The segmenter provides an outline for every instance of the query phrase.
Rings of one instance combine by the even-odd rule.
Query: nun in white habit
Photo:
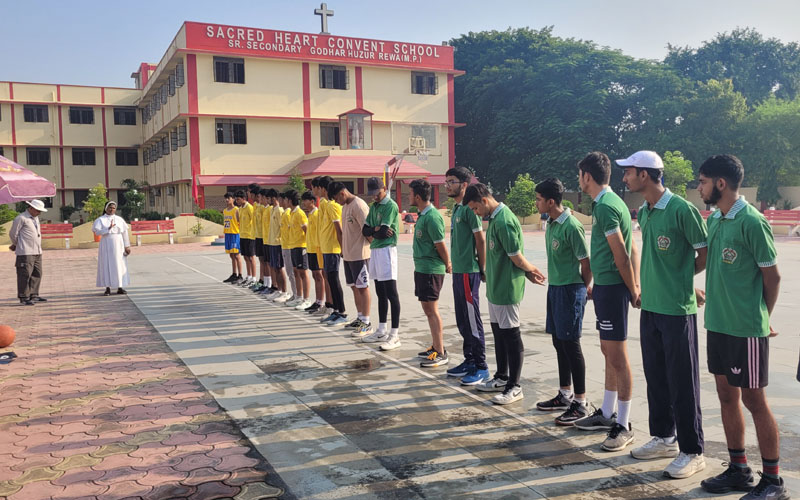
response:
[[[92,232],[100,237],[96,286],[105,288],[104,295],[109,296],[112,288],[117,288],[117,294],[123,295],[127,293],[123,287],[129,285],[129,277],[127,265],[127,257],[131,251],[127,224],[123,218],[115,215],[117,204],[111,200],[106,204],[104,214],[94,221]]]

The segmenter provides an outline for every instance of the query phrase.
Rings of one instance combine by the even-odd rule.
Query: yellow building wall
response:
[[[28,165],[27,160],[26,147],[18,147],[17,152],[18,156],[17,163],[43,177],[55,183],[57,187],[60,186],[60,168],[59,157],[57,148],[50,148],[50,165]],[[10,147],[9,149],[7,157],[13,159],[13,155]]]
[[[356,89],[355,66],[350,65],[346,66],[349,77],[349,89],[344,90],[320,88],[319,68],[321,64],[313,63],[309,63],[310,89],[310,116],[317,118],[331,118],[335,119],[340,114],[350,110],[356,107]],[[303,71],[301,65],[299,70]]]
[[[200,161],[202,174],[224,175],[241,174],[261,174],[284,173],[301,159],[304,147],[302,121],[247,119],[247,144],[215,144],[215,118],[199,118],[200,137]]]
[[[93,107],[94,115],[94,124],[74,124],[69,122],[70,106],[62,106],[61,111],[62,116],[63,138],[63,142],[65,146],[103,146],[102,127],[102,108],[97,107]]]
[[[374,113],[373,119],[381,121],[427,122],[442,123],[448,122],[447,99],[447,74],[438,72],[438,94],[434,95],[411,94],[411,70],[388,69],[369,67],[364,67],[362,71],[363,93],[363,100],[364,108]]]
[[[139,166],[116,166],[116,157],[114,149],[109,149],[109,188],[120,188],[123,180],[130,178],[140,181],[144,180],[144,170],[141,163],[141,152],[140,155],[140,159]]]
[[[136,89],[105,88],[105,104],[124,106],[134,106],[137,102],[141,95],[140,91]],[[63,86],[62,88],[62,101],[63,99]]]
[[[30,123],[24,121],[24,108],[22,104],[17,104],[14,109],[17,145],[31,145],[35,146],[52,145],[58,144],[58,129],[57,116],[55,106],[48,105],[48,114],[49,122],[42,122]]]
[[[11,111],[11,105],[7,103],[0,103],[0,144],[5,145],[11,145],[12,143]],[[0,93],[4,87],[0,84]],[[0,96],[0,100],[4,97]]]
[[[57,85],[30,84],[15,83],[13,84],[14,96],[14,100],[18,101],[37,102],[52,102],[56,101],[57,91]]]
[[[95,148],[95,165],[74,165],[72,161],[72,148],[64,147],[65,181],[65,185],[69,188],[83,189],[91,187],[99,183],[105,184],[105,170],[103,152],[103,148]]]
[[[199,114],[277,116],[296,117],[303,117],[302,80],[302,63],[292,62],[250,58],[245,58],[245,84],[219,83],[214,81],[214,72],[213,55],[197,54],[198,110]]]
[[[98,109],[98,113],[105,113],[106,119],[106,137],[108,146],[113,147],[117,146],[124,147],[131,147],[143,144],[142,136],[141,115],[137,108],[137,118],[136,125],[114,125],[114,107],[107,107]]]
[[[9,82],[0,82],[0,99],[5,100],[10,100],[10,86]]]
[[[61,102],[70,103],[75,103],[98,104],[102,102],[102,93],[101,88],[95,87],[87,87],[67,86],[61,85]],[[15,98],[16,96],[16,86],[15,88]]]

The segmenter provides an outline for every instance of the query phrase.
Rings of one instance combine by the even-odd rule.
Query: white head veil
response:
[[[110,202],[107,202],[104,208],[104,211],[103,211],[105,214],[107,210],[110,205],[118,206],[116,202],[112,201],[108,201]]]

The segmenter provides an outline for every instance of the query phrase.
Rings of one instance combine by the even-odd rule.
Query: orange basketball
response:
[[[14,342],[15,338],[15,333],[14,329],[10,326],[6,325],[0,325],[0,348],[4,348],[10,346]]]

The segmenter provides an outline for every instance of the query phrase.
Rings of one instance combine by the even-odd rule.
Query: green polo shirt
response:
[[[707,330],[739,337],[765,337],[769,335],[769,315],[763,295],[762,268],[777,266],[777,256],[771,227],[764,217],[741,196],[724,216],[718,209],[708,218],[708,252],[706,268],[706,287],[705,326]]]
[[[445,274],[446,270],[445,264],[441,259],[434,244],[445,241],[445,227],[443,218],[439,211],[433,208],[433,205],[428,205],[419,215],[414,228],[414,236],[412,250],[416,272],[426,274]]]
[[[391,237],[383,239],[374,238],[370,244],[370,248],[381,248],[395,246],[397,245],[399,228],[399,210],[397,205],[388,194],[379,202],[373,202],[370,206],[368,214],[365,220],[365,224],[370,227],[388,226],[394,233]]]
[[[613,254],[606,238],[620,230],[625,243],[626,250],[630,256],[632,242],[631,231],[631,219],[629,211],[622,199],[607,187],[598,194],[593,203],[592,220],[592,231],[590,243],[591,251],[591,268],[593,275],[594,283],[598,285],[610,285],[624,283],[614,261]]]
[[[486,265],[487,298],[490,303],[497,305],[506,305],[520,303],[524,295],[525,283],[525,273],[513,263],[510,257],[521,254],[524,249],[521,228],[517,217],[501,202],[491,215],[486,237],[487,242]]]
[[[667,315],[682,316],[696,314],[697,306],[694,288],[695,262],[695,250],[706,247],[707,243],[706,225],[697,208],[681,197],[673,194],[667,189],[656,204],[652,206],[645,202],[638,212],[638,218],[642,233],[642,245],[640,270],[641,290],[641,308],[647,311]]]
[[[458,203],[452,208],[451,227],[451,251],[452,273],[476,273],[480,272],[477,257],[474,234],[482,231],[482,225],[481,220],[468,206]]]
[[[588,257],[588,250],[583,225],[571,213],[570,209],[566,208],[558,218],[549,221],[546,228],[545,239],[547,258],[548,279],[549,285],[556,286],[574,284],[583,284],[580,268],[580,260]]]

